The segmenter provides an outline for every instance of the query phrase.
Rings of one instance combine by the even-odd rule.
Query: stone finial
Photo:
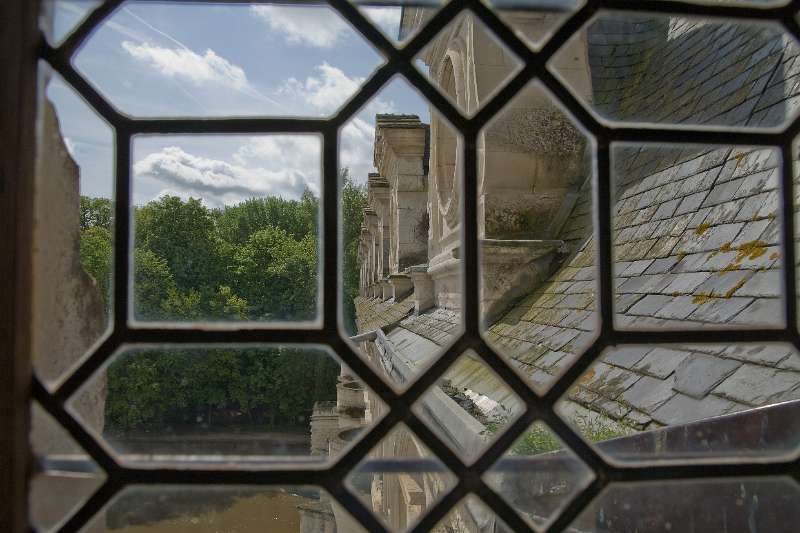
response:
[[[402,299],[413,291],[414,287],[410,274],[391,274],[389,277],[389,281],[392,286],[392,294],[395,301]]]
[[[435,305],[434,288],[433,282],[428,272],[427,265],[417,265],[409,268],[410,277],[413,285],[414,293],[415,313],[418,314],[427,310]]]

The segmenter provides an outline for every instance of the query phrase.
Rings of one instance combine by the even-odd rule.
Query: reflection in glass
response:
[[[415,435],[403,425],[398,425],[370,451],[362,462],[351,472],[346,481],[349,489],[392,531],[403,532],[414,526],[431,507],[455,485],[455,478]]]
[[[529,427],[503,456],[484,476],[486,483],[495,490],[528,522],[539,530],[544,529],[577,494],[589,484],[594,477],[591,470],[573,453],[569,449],[565,449],[559,438],[542,422],[536,422]]]
[[[312,486],[193,486],[159,485],[128,487],[108,504],[92,521],[86,529],[86,533],[181,533],[189,531],[196,533],[234,532],[239,533],[262,533],[266,531],[281,533],[331,533],[336,531],[358,533],[365,531],[322,489]]]
[[[191,461],[192,465],[231,463],[256,467],[282,457],[302,460],[323,461],[347,448],[363,429],[381,416],[380,402],[356,379],[351,376],[327,350],[311,346],[268,346],[242,347],[161,347],[126,349],[116,355],[72,400],[71,407],[78,417],[128,463],[137,464],[170,461]]]
[[[789,531],[800,517],[800,491],[796,482],[788,478],[733,478],[728,480],[718,479],[695,479],[684,481],[665,481],[641,483],[612,484],[586,508],[570,527],[578,531],[601,531],[609,533],[619,533],[635,531]]]
[[[518,396],[472,351],[467,351],[451,366],[437,382],[415,404],[413,408],[423,421],[445,442],[468,462],[474,461],[526,408]]]

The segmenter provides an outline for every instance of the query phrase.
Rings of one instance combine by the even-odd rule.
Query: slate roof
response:
[[[650,146],[615,148],[614,221],[615,322],[620,328],[689,328],[781,325],[779,222],[779,157],[775,150],[734,147],[664,147]],[[590,32],[590,58],[595,99],[606,115],[630,119],[660,119],[677,122],[775,125],[800,102],[800,58],[796,47],[781,38],[740,26],[675,22],[668,24],[643,19],[635,24],[596,24]],[[607,350],[571,390],[565,404],[565,412],[594,413],[639,430],[682,423],[800,397],[800,356],[788,346],[774,345],[664,345]],[[596,320],[594,249],[591,222],[591,192],[586,185],[559,238],[574,244],[575,253],[555,269],[549,280],[537,288],[490,327],[486,337],[537,389],[542,389],[593,340]],[[458,332],[458,315],[439,308],[419,316],[407,315],[390,334],[418,359],[434,353]]]

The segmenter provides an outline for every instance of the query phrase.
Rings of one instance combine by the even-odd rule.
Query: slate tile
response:
[[[677,394],[652,413],[653,419],[663,424],[670,425],[683,424],[729,413],[736,409],[736,403],[714,396],[708,396],[701,399],[697,399],[681,394]]]
[[[684,394],[697,398],[704,397],[710,392],[723,380],[741,366],[740,362],[713,356],[692,353],[679,364],[675,370],[675,381],[674,388]]]
[[[669,257],[658,259],[653,260],[648,268],[643,272],[646,274],[661,274],[669,272],[671,269],[679,260],[677,256]]]
[[[733,198],[736,192],[741,186],[745,178],[740,178],[719,184],[712,188],[708,195],[703,203],[704,207],[717,205],[718,204],[729,201]]]
[[[680,243],[676,246],[676,250],[687,254],[705,251],[718,251],[725,244],[731,243],[736,237],[741,229],[745,225],[742,223],[731,223],[713,227],[700,234],[696,232],[685,233]]]
[[[674,215],[681,215],[685,213],[694,212],[700,207],[706,197],[707,193],[703,191],[684,197],[674,213]]]
[[[733,318],[739,312],[752,302],[752,298],[740,297],[734,297],[730,298],[714,298],[704,303],[700,304],[696,310],[687,319],[718,324],[722,324]]]
[[[666,378],[676,370],[686,358],[690,356],[689,352],[681,350],[676,350],[664,348],[655,348],[642,359],[634,365],[634,370],[643,373],[662,379]]]
[[[690,294],[692,293],[712,276],[712,274],[708,272],[696,272],[692,273],[686,273],[677,275],[674,280],[661,291],[661,292],[672,295],[676,293],[681,294]]]
[[[736,296],[771,297],[776,297],[780,296],[782,283],[781,280],[781,274],[779,270],[771,270],[767,271],[755,272],[736,292]]]
[[[653,316],[672,301],[673,297],[653,294],[648,294],[628,310],[626,314],[633,315]]]
[[[631,388],[624,392],[620,399],[629,404],[637,409],[646,413],[651,413],[676,394],[672,387],[674,380],[673,376],[667,379],[658,379],[647,376],[643,376],[640,380],[635,383]]]
[[[706,281],[696,287],[694,294],[708,296],[729,298],[736,293],[738,297],[738,291],[753,275],[753,271],[743,270],[736,270],[727,272],[718,272],[708,277]]]
[[[773,401],[777,397],[795,388],[800,382],[800,373],[774,369],[755,365],[745,364],[713,390],[715,394],[746,404],[756,406],[764,405]]]
[[[749,305],[728,322],[732,324],[746,324],[756,326],[764,326],[768,327],[772,326],[779,327],[785,323],[785,320],[782,302],[777,298],[757,298]]]
[[[756,221],[748,222],[737,237],[732,243],[731,246],[735,248],[750,243],[761,240],[762,235],[764,234],[771,221],[768,218]]]
[[[622,348],[613,348],[606,352],[602,358],[603,361],[609,364],[630,369],[648,353],[653,349],[645,346],[629,346]]]
[[[740,344],[727,347],[722,353],[722,356],[753,363],[769,365],[773,366],[785,359],[794,352],[789,346],[772,344],[763,345],[743,344]]]
[[[698,306],[695,302],[693,296],[676,296],[678,297],[673,297],[671,301],[661,309],[655,313],[655,316],[661,318],[683,320],[687,318],[690,314],[696,310]],[[689,327],[688,323],[684,323],[684,327]]]

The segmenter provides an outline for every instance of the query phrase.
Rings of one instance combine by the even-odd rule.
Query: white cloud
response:
[[[153,67],[164,76],[180,78],[190,81],[196,85],[206,82],[214,82],[221,83],[240,90],[247,88],[249,84],[244,70],[218,55],[212,49],[207,49],[202,56],[187,48],[169,48],[152,45],[148,43],[136,44],[125,40],[122,44],[123,49],[136,59]]]
[[[340,165],[349,169],[351,179],[359,183],[366,182],[368,173],[374,171],[373,160],[374,127],[360,118],[356,117],[345,125],[340,132],[340,148],[339,157]]]
[[[298,198],[306,187],[319,194],[321,144],[317,138],[309,136],[287,137],[274,136],[267,138],[258,138],[243,146],[233,155],[234,163],[193,155],[176,146],[165,147],[144,157],[134,164],[134,173],[137,178],[145,177],[154,178],[167,186],[163,192],[183,197],[200,197],[210,205],[233,204],[251,197],[276,196],[287,198]]]
[[[308,77],[303,81],[290,77],[277,91],[277,95],[294,97],[303,103],[311,106],[322,114],[329,114],[336,110],[349,98],[355,93],[364,81],[364,78],[358,77],[351,78],[340,69],[325,62],[315,68],[317,75]],[[373,113],[389,113],[394,111],[394,106],[392,102],[386,102],[379,99],[373,99],[368,106],[368,112]]]
[[[251,7],[252,11],[260,18],[265,21],[272,31],[283,36],[286,41],[291,44],[300,44],[323,48],[330,48],[346,35],[351,30],[343,20],[330,9],[325,7],[289,6],[263,5]]]
[[[401,21],[402,8],[395,6],[381,6],[379,7],[365,7],[361,8],[367,17],[390,37],[397,40]]]

